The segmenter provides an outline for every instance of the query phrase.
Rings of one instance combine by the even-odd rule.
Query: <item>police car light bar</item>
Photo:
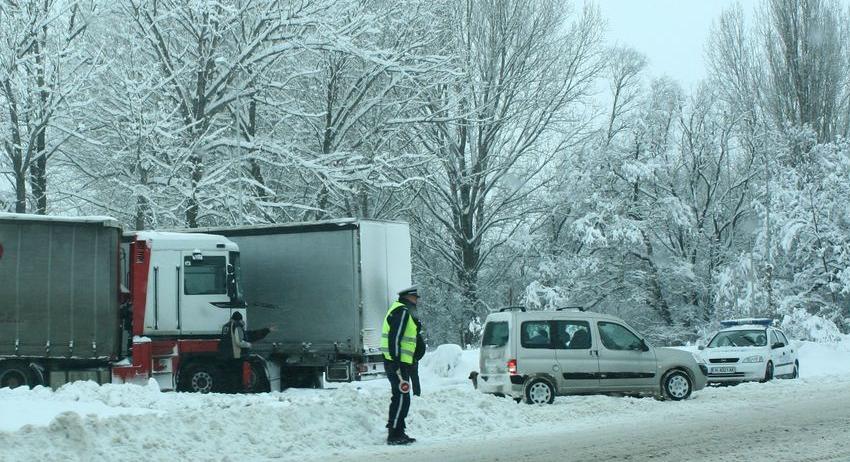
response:
[[[766,327],[770,327],[774,322],[774,320],[770,318],[743,318],[745,319],[740,319],[724,320],[720,321],[721,326],[726,327],[738,326],[745,325],[758,325]]]

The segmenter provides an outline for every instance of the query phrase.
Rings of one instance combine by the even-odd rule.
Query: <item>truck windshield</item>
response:
[[[707,346],[708,348],[725,347],[759,347],[767,345],[767,338],[765,330],[757,330],[742,330],[724,331],[717,333]]]

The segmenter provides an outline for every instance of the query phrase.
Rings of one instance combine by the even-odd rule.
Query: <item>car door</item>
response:
[[[571,393],[597,390],[599,386],[599,360],[597,354],[598,349],[596,345],[598,341],[592,330],[589,322],[585,320],[555,320],[554,325],[554,340],[556,361],[559,369],[554,373],[560,393]]]
[[[553,323],[548,320],[527,320],[520,323],[520,344],[517,355],[517,370],[520,375],[547,374],[555,374],[559,369],[555,356],[552,339]]]
[[[646,346],[645,342],[630,329],[619,323],[611,321],[598,321],[596,324],[600,341],[598,348],[600,386],[602,390],[617,391],[633,391],[655,389],[658,383],[656,358],[654,349]]]
[[[793,374],[796,361],[797,361],[797,354],[795,350],[795,347],[789,340],[781,330],[777,330],[777,335],[780,341],[785,344],[785,348],[787,352],[787,360],[789,363],[788,368],[786,374]]]
[[[774,366],[774,376],[789,374],[793,371],[793,360],[790,359],[789,352],[789,348],[787,344],[787,340],[783,341],[777,334],[776,330],[770,328],[770,336],[771,356]]]

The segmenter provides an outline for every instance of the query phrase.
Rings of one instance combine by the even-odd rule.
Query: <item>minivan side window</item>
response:
[[[590,330],[590,324],[586,321],[578,321],[569,320],[565,321],[555,321],[555,349],[590,349],[592,344]]]
[[[607,322],[598,322],[598,326],[601,340],[603,345],[610,350],[642,350],[641,341],[636,335],[626,328],[618,324]]]
[[[482,346],[487,346],[502,347],[507,344],[509,332],[508,323],[504,321],[498,322],[488,322],[485,328],[482,340]]]
[[[542,349],[551,348],[551,327],[548,321],[528,321],[521,324],[521,347],[533,349],[537,348]]]

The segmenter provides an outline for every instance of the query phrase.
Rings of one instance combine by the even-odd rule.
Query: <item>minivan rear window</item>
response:
[[[482,342],[482,346],[490,346],[501,347],[507,344],[509,332],[508,327],[508,323],[504,321],[499,322],[489,322],[485,327]]]

